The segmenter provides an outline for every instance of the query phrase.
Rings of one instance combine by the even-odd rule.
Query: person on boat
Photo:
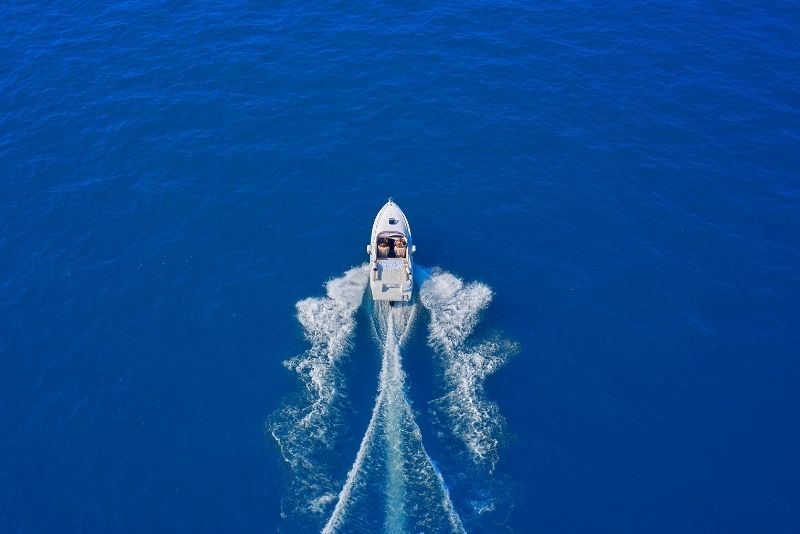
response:
[[[387,238],[382,238],[378,240],[378,258],[385,258],[389,257],[390,249],[389,243]]]
[[[395,252],[398,258],[405,258],[407,250],[407,245],[404,239],[398,239],[395,244]]]

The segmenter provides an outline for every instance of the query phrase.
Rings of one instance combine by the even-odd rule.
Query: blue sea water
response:
[[[401,358],[406,380],[394,383],[395,404],[386,404],[385,434],[416,459],[427,477],[413,480],[376,456],[361,493],[367,515],[340,528],[347,533],[374,520],[388,531],[407,529],[420,504],[448,493],[454,512],[467,532],[796,532],[800,519],[800,308],[800,151],[800,13],[792,2],[564,2],[552,4],[525,2],[134,2],[9,2],[0,13],[0,532],[318,532],[331,517],[375,405],[383,352],[368,297],[352,314],[353,331],[338,360],[331,443],[316,448],[310,470],[323,473],[336,490],[310,512],[303,498],[322,494],[290,469],[273,436],[287,409],[305,404],[302,381],[282,363],[309,350],[295,303],[311,296],[326,306],[324,283],[362,263],[373,216],[391,195],[411,219],[422,274],[492,292],[469,344],[501,339],[517,346],[486,379],[480,400],[495,408],[496,468],[474,462],[458,433],[460,421],[439,402],[453,388],[445,363],[449,354],[432,340],[437,305],[421,305]],[[372,507],[369,502],[405,491],[405,506]]]

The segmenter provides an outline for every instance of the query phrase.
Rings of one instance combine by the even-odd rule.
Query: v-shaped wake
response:
[[[433,403],[444,407],[449,432],[462,440],[476,467],[490,474],[495,464],[503,422],[498,407],[484,398],[482,380],[503,363],[514,347],[500,338],[474,345],[467,342],[493,293],[480,283],[465,284],[452,274],[436,269],[417,278],[427,278],[420,289],[420,302],[389,304],[368,299],[370,324],[382,358],[376,398],[369,421],[352,464],[343,481],[332,474],[330,458],[345,426],[341,413],[344,383],[338,364],[353,342],[356,312],[361,306],[369,274],[366,265],[351,269],[327,284],[327,298],[304,299],[297,303],[297,314],[311,347],[303,354],[285,362],[286,367],[298,373],[305,386],[300,402],[289,403],[274,414],[267,425],[291,471],[291,483],[283,502],[283,517],[294,518],[302,527],[315,522],[325,533],[348,532],[465,532],[442,475],[424,447],[421,432],[407,395],[401,352],[422,309],[430,316],[428,342],[437,357],[443,395]],[[471,513],[479,515],[494,508],[493,504],[469,502]]]
[[[370,516],[374,517],[374,511],[370,510],[371,494],[367,481],[383,472],[385,517],[382,531],[393,533],[428,531],[439,532],[465,532],[460,519],[453,506],[441,475],[435,468],[423,445],[421,434],[405,392],[405,374],[403,370],[400,350],[410,331],[417,313],[417,304],[398,304],[392,307],[384,303],[377,303],[373,316],[376,335],[383,344],[383,353],[378,394],[369,424],[362,440],[354,463],[349,472],[334,509],[323,530],[327,534],[338,532],[346,523],[349,530],[358,523],[356,530],[369,529]],[[412,510],[410,498],[414,501]]]

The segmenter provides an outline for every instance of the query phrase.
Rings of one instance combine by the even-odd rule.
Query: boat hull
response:
[[[415,248],[412,242],[411,229],[405,214],[393,201],[389,200],[378,213],[373,224],[370,241],[367,250],[370,255],[370,288],[374,301],[410,301],[413,293],[413,253]]]

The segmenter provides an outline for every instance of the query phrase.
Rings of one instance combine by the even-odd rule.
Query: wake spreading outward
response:
[[[274,414],[267,426],[292,472],[290,495],[285,501],[293,508],[288,513],[302,514],[307,512],[320,513],[333,498],[334,484],[324,466],[326,453],[334,446],[336,431],[342,427],[340,415],[336,408],[342,381],[336,365],[350,347],[356,324],[355,315],[363,300],[368,274],[365,266],[351,268],[340,277],[327,282],[327,298],[306,298],[296,304],[297,316],[310,347],[305,353],[285,361],[284,366],[298,373],[305,387],[301,399],[297,404],[289,404]]]
[[[356,327],[356,313],[362,303],[369,275],[366,265],[353,268],[327,284],[327,298],[308,298],[297,303],[297,315],[310,346],[306,352],[283,363],[299,375],[305,387],[299,400],[287,404],[270,418],[267,426],[291,472],[289,487],[283,505],[284,515],[305,526],[328,532],[465,532],[464,528],[443,476],[427,452],[407,394],[401,353],[421,312],[415,301],[394,304],[368,300],[371,329],[381,354],[381,369],[370,419],[349,471],[337,473],[330,459],[345,427],[342,411],[345,380],[337,365],[350,347]],[[421,287],[420,301],[430,315],[428,341],[437,357],[444,395],[433,402],[446,412],[452,434],[461,439],[477,467],[490,472],[495,468],[504,424],[497,405],[484,398],[483,380],[503,363],[515,349],[512,343],[499,338],[475,344],[467,342],[492,296],[491,289],[480,283],[465,284],[453,275],[434,268]],[[464,473],[452,473],[462,479]]]
[[[492,471],[498,460],[498,444],[505,423],[497,405],[487,400],[483,393],[483,381],[505,362],[517,349],[515,344],[498,336],[491,340],[472,345],[465,343],[478,323],[479,315],[489,304],[492,298],[492,291],[488,286],[475,282],[465,285],[462,280],[449,273],[436,269],[423,285],[420,294],[420,299],[431,315],[429,326],[429,344],[443,360],[447,393],[439,400],[452,421],[454,433],[464,441],[475,461],[487,465]]]

